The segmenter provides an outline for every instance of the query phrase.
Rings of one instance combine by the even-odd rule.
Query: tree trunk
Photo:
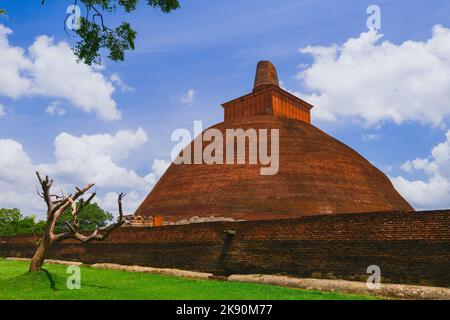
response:
[[[35,253],[31,261],[29,269],[29,272],[37,272],[41,271],[43,265],[49,248],[50,248],[50,244],[45,238],[41,240],[41,241],[38,248]]]

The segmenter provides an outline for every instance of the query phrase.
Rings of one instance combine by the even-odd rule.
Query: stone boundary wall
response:
[[[450,287],[450,210],[407,213],[393,212],[314,216],[295,219],[242,222],[218,222],[154,228],[122,228],[112,233],[107,241],[82,244],[71,240],[55,245],[50,255],[50,259],[81,261],[88,264],[101,263],[110,263],[191,270],[221,275],[242,274],[275,274],[301,277],[336,278],[352,280],[360,280],[367,276],[366,270],[369,265],[379,265],[384,282],[418,284]],[[0,238],[0,257],[32,257],[38,238],[30,236]]]

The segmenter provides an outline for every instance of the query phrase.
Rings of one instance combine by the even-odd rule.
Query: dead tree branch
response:
[[[116,222],[104,227],[98,227],[89,235],[85,235],[80,232],[79,215],[81,211],[87,207],[96,196],[96,192],[92,193],[85,201],[83,195],[95,185],[90,184],[82,188],[75,187],[76,192],[65,197],[62,192],[60,196],[51,193],[51,188],[53,184],[53,180],[46,176],[44,180],[38,172],[36,173],[43,192],[38,191],[38,195],[46,201],[47,209],[47,224],[45,232],[38,248],[30,264],[30,272],[42,270],[41,269],[48,251],[53,244],[68,239],[74,239],[83,243],[87,243],[95,240],[99,241],[103,241],[109,236],[111,232],[122,226],[125,222],[122,203],[125,194],[121,193],[118,198],[118,204],[119,216]],[[63,233],[55,234],[54,229],[57,220],[64,211],[70,207],[72,220],[64,222],[68,227],[70,231]]]

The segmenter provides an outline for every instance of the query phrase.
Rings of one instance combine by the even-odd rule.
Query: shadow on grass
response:
[[[111,287],[96,285],[85,284],[82,286],[86,287],[90,287],[100,289],[114,289]]]
[[[56,287],[56,283],[54,279],[53,279],[51,274],[48,270],[44,269],[42,269],[42,271],[47,277],[50,283],[50,288],[55,291],[57,291]]]

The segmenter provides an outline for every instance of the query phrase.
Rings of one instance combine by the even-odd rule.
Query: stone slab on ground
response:
[[[446,288],[422,286],[394,284],[382,284],[380,289],[368,289],[366,282],[361,282],[342,280],[314,279],[309,279],[294,278],[285,276],[267,275],[231,275],[227,281],[259,283],[282,286],[309,290],[326,291],[366,295],[372,295],[395,298],[406,299],[439,299],[450,300],[450,289]]]
[[[138,272],[158,274],[165,275],[182,277],[194,279],[210,279],[213,275],[210,273],[205,273],[190,271],[175,269],[158,268],[138,266],[129,266],[116,264],[103,263],[99,264],[95,264],[90,266],[93,268],[103,269],[118,270],[132,272]]]
[[[62,265],[73,266],[71,265],[79,266],[83,265],[83,263],[74,261],[67,261],[57,260],[47,259],[46,258],[45,263],[52,264],[57,264]],[[26,258],[19,258],[13,257],[9,257],[5,259],[7,260],[14,261],[29,261],[32,259]]]

